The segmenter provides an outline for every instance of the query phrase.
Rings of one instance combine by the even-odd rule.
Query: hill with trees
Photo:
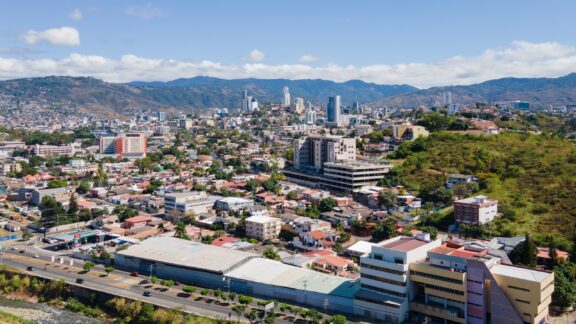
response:
[[[391,170],[387,180],[392,184],[402,184],[419,191],[420,196],[437,204],[446,203],[443,186],[446,179],[453,173],[476,175],[480,181],[480,193],[499,200],[499,210],[503,215],[490,225],[491,234],[504,236],[521,235],[527,232],[533,233],[536,239],[543,240],[545,235],[554,234],[559,238],[563,249],[567,249],[576,223],[576,182],[576,144],[556,136],[507,133],[496,135],[462,135],[442,131],[432,134],[427,138],[419,138],[412,142],[406,142],[389,158],[398,159],[401,164]],[[472,192],[461,192],[464,196]]]

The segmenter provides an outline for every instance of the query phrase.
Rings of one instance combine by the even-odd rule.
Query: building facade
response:
[[[254,216],[250,217],[245,220],[246,224],[246,236],[254,238],[261,240],[269,240],[277,238],[280,232],[281,228],[281,220],[270,216],[260,215],[262,216]]]
[[[326,122],[337,127],[339,127],[341,122],[340,119],[341,102],[339,94],[335,96],[329,97],[326,113]]]
[[[497,200],[489,199],[485,196],[478,196],[454,201],[454,215],[456,224],[478,225],[485,224],[493,220],[497,215],[497,208],[498,202]]]

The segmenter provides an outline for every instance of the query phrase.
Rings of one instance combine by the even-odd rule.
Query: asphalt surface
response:
[[[98,266],[87,273],[82,273],[82,261],[75,258],[73,267],[69,266],[70,257],[65,257],[65,263],[51,262],[51,255],[39,254],[37,250],[28,249],[26,255],[17,250],[6,251],[2,256],[2,262],[32,275],[54,280],[62,279],[71,285],[82,286],[95,290],[105,292],[117,296],[138,300],[167,308],[181,308],[184,312],[219,319],[226,319],[237,320],[236,314],[227,306],[216,303],[216,301],[210,302],[199,300],[200,296],[188,296],[182,293],[179,287],[173,287],[166,291],[161,291],[159,286],[141,285],[140,282],[146,278],[141,276],[137,278],[133,277],[127,272],[116,270],[108,276],[104,275],[103,266]],[[275,323],[290,323],[292,322],[282,319],[277,319]],[[143,296],[145,290],[151,291],[151,296],[147,297]],[[77,278],[85,279],[82,284],[75,283]],[[33,271],[26,271],[28,266],[33,266]],[[36,254],[39,258],[33,258]]]

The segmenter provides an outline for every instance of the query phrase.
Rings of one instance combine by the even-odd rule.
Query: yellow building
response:
[[[551,296],[554,290],[554,273],[501,264],[491,267],[490,270],[500,288],[504,291],[515,308],[525,323],[540,323],[544,321],[548,315],[548,309],[551,302]]]

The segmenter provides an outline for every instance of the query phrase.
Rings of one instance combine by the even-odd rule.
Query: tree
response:
[[[182,286],[182,291],[186,293],[192,294],[196,291],[196,287],[185,285]]]
[[[52,180],[48,182],[47,187],[50,188],[57,188],[66,187],[67,185],[67,181],[62,179],[63,180]]]
[[[240,321],[240,317],[246,309],[247,306],[245,305],[236,305],[232,307],[232,310],[237,316],[238,323]]]
[[[258,189],[259,185],[259,184],[256,180],[252,179],[251,179],[246,182],[245,188],[247,191],[254,192]]]
[[[267,247],[263,253],[263,256],[268,259],[277,260],[281,259],[280,258],[280,257],[276,251],[272,248],[268,247],[268,249]]]
[[[576,306],[576,264],[560,261],[554,269],[554,275],[555,279],[554,286],[554,291],[552,295],[552,304],[564,307]]]
[[[331,317],[330,322],[330,323],[335,324],[346,324],[347,322],[347,320],[345,316],[343,315],[335,315]]]
[[[336,201],[332,198],[330,197],[328,197],[321,200],[318,209],[319,207],[320,212],[327,212],[332,211],[333,208],[337,206],[337,205]]]
[[[549,244],[549,251],[550,263],[549,265],[551,269],[555,269],[553,268],[557,265],[558,259],[558,255],[556,247],[556,242],[553,236],[549,236],[548,238]]]
[[[103,167],[103,163],[99,163],[95,178],[94,179],[94,186],[97,187],[105,186],[107,185],[108,177]]]
[[[388,191],[384,191],[379,194],[378,200],[379,198],[379,203],[387,208],[387,210],[394,207],[398,204],[398,197],[395,193]]]
[[[380,240],[383,240],[392,238],[396,236],[397,234],[396,228],[397,222],[392,218],[388,218],[383,222],[377,225],[373,233],[373,238]]]
[[[152,284],[156,284],[158,281],[158,277],[156,276],[151,276],[151,277],[150,279]]]
[[[532,267],[536,267],[537,253],[537,247],[531,240],[527,232],[525,235],[525,240],[521,243],[520,243],[514,248],[510,254],[510,260],[515,264],[520,264]]]
[[[25,241],[29,240],[32,236],[32,234],[30,232],[26,231],[24,231],[22,235],[22,239]]]
[[[40,208],[42,212],[41,213],[41,221],[42,225],[48,228],[55,227],[59,222],[59,217],[64,215],[64,210],[57,202],[53,197],[45,195],[42,199]]]
[[[83,267],[84,271],[88,272],[95,267],[95,264],[93,262],[89,261],[88,261],[84,263]]]
[[[187,240],[190,240],[190,238],[187,233],[186,230],[186,225],[181,221],[180,221],[176,223],[176,225],[174,237]]]
[[[174,286],[175,282],[172,280],[167,280],[164,282],[164,286],[167,286],[165,287],[170,288]]]
[[[108,266],[104,268],[104,269],[107,274],[108,275],[115,270],[112,266]]]
[[[76,197],[74,193],[73,192],[70,196],[68,209],[67,212],[68,215],[75,215],[78,211],[79,209]]]
[[[147,170],[151,170],[152,166],[152,160],[149,158],[151,157],[145,157],[141,159],[137,159],[134,163],[135,166],[138,167],[139,171],[140,174],[144,174],[146,171]]]
[[[153,305],[148,303],[144,303],[141,307],[137,317],[134,320],[135,323],[141,323],[150,324],[154,322],[154,309]]]
[[[243,305],[247,305],[251,303],[252,303],[253,299],[251,296],[241,295],[239,295],[238,298],[238,302]]]
[[[293,200],[297,200],[298,198],[298,193],[294,190],[289,192],[288,191],[287,197],[288,199]]]
[[[76,189],[76,192],[79,194],[86,194],[89,190],[90,189],[90,185],[88,181],[84,180],[82,180],[79,185]]]

